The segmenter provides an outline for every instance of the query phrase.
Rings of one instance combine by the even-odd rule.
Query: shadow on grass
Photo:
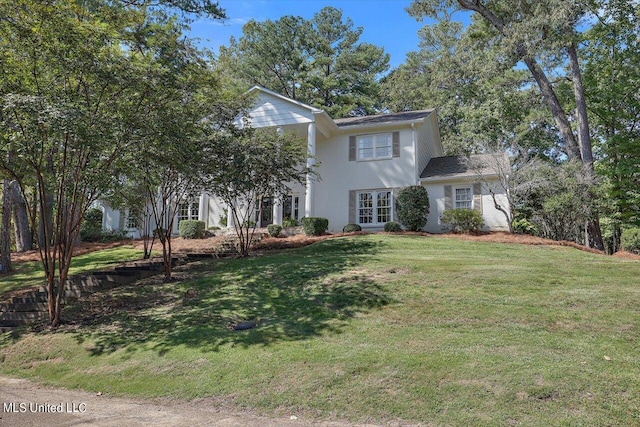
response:
[[[177,346],[185,346],[214,352],[226,345],[235,346],[270,345],[279,342],[301,340],[327,333],[339,333],[354,315],[386,305],[391,301],[384,286],[376,282],[360,267],[364,259],[370,259],[383,245],[375,241],[353,238],[327,240],[304,248],[245,259],[216,261],[193,266],[183,274],[192,277],[177,283],[163,284],[156,278],[154,283],[144,283],[110,292],[91,302],[91,307],[71,307],[69,314],[82,322],[82,326],[75,331],[78,342],[90,341],[89,350],[95,356],[124,348],[133,349],[142,345],[163,354]],[[257,326],[249,330],[237,331],[232,328],[240,322],[254,322]],[[88,316],[87,309],[94,311]]]

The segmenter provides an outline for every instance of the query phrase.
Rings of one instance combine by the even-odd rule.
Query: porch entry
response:
[[[261,227],[265,227],[273,223],[273,207],[274,201],[272,197],[262,197],[260,204],[260,208],[258,214],[258,222],[257,226]]]

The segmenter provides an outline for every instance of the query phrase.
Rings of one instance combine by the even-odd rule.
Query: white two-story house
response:
[[[432,109],[334,120],[323,110],[309,106],[258,86],[249,90],[255,94],[255,105],[249,112],[251,127],[272,127],[296,132],[307,140],[309,154],[308,165],[315,167],[319,177],[308,176],[306,185],[293,185],[289,195],[280,201],[268,196],[263,198],[256,220],[258,226],[264,227],[272,223],[281,224],[284,218],[323,217],[329,219],[329,232],[339,232],[348,223],[357,223],[365,230],[381,230],[387,221],[397,221],[394,200],[398,190],[409,185],[424,185],[429,193],[430,210],[425,231],[437,233],[444,231],[439,219],[445,209],[460,208],[476,209],[482,213],[487,230],[508,230],[505,215],[495,208],[489,185],[499,202],[506,206],[505,191],[498,186],[497,173],[485,168],[480,179],[477,171],[471,171],[461,157],[444,157],[440,138],[436,111]],[[179,219],[196,219],[205,221],[207,227],[221,226],[221,218],[231,218],[226,207],[212,194],[202,193],[200,197],[182,202],[175,222],[176,232]],[[104,207],[103,226],[107,229],[126,229],[128,221],[125,213]],[[227,221],[227,227],[233,227],[232,221]]]

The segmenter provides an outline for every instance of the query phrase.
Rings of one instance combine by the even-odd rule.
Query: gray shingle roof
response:
[[[426,110],[422,110],[396,113],[383,114],[368,116],[352,117],[333,120],[338,127],[343,128],[351,126],[359,126],[407,121],[418,120],[428,116],[435,110],[433,109]]]
[[[501,171],[507,172],[509,168],[509,161],[506,153],[497,157],[491,154],[485,154],[466,156],[455,156],[435,157],[431,159],[419,177],[423,179],[430,178],[467,178],[477,176],[480,174],[484,176],[496,175]]]

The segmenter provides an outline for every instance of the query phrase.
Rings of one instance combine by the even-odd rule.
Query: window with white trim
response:
[[[199,198],[194,198],[183,201],[179,206],[177,216],[178,224],[182,220],[198,220],[199,208]]]
[[[129,229],[136,229],[140,226],[141,222],[141,212],[137,209],[129,209],[127,213],[126,222],[126,228]]]
[[[393,196],[391,191],[386,190],[380,191],[370,191],[357,193],[357,197],[356,216],[358,224],[369,225],[382,225],[387,222],[392,221],[392,216]]]
[[[362,135],[357,137],[357,149],[358,151],[357,160],[365,160],[388,159],[392,157],[392,133],[382,133],[380,134]]]
[[[299,203],[300,199],[298,195],[289,195],[285,197],[283,205],[283,219],[294,219],[299,220]]]
[[[455,209],[472,209],[473,195],[472,187],[460,187],[455,189]]]

